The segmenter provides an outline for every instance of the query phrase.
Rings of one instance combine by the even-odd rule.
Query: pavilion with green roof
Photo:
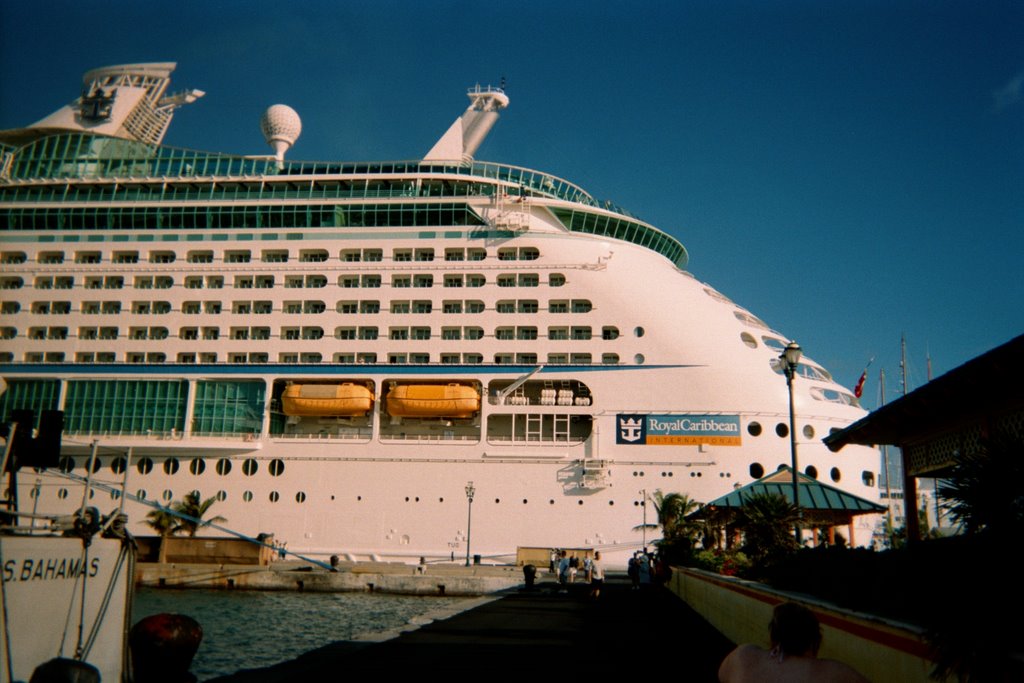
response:
[[[834,530],[836,526],[847,525],[849,538],[853,538],[852,520],[857,515],[882,513],[886,511],[885,507],[823,483],[803,474],[798,474],[801,528],[813,530],[812,541],[815,546],[819,528],[827,528],[829,544],[835,544]],[[783,496],[788,502],[793,503],[793,480],[792,469],[788,466],[781,466],[778,470],[706,504],[696,515],[704,516],[711,521],[727,524],[734,518],[737,512],[751,496],[762,494],[777,494]]]

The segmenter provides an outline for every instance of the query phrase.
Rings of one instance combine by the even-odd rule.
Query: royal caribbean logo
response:
[[[668,415],[639,415],[621,414],[616,416],[616,440],[617,444],[636,445],[702,445],[741,446],[740,420],[738,415],[708,415],[704,414]]]

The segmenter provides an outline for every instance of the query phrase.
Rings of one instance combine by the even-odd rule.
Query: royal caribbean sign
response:
[[[686,414],[682,415],[618,414],[616,418],[616,443],[628,445],[696,445],[741,446],[740,420],[738,415],[716,415]]]

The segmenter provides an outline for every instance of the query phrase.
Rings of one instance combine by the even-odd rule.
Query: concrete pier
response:
[[[523,584],[522,569],[517,567],[481,565],[466,567],[453,564],[428,565],[422,574],[415,566],[398,563],[341,562],[334,572],[300,561],[284,561],[267,566],[219,564],[142,563],[136,565],[136,585],[166,588],[208,588],[250,590],[296,590],[316,592],[377,592],[418,595],[473,596],[487,595]]]
[[[580,676],[618,676],[659,677],[666,675],[695,683],[717,681],[717,667],[733,645],[671,593],[661,588],[633,591],[624,576],[610,576],[600,600],[589,600],[587,585],[575,584],[564,594],[544,574],[546,580],[533,591],[511,589],[484,604],[441,621],[435,621],[382,642],[338,642],[274,666],[218,678],[211,683],[291,683],[302,680],[341,680],[364,674],[426,678],[434,675],[467,674],[478,680],[574,679]]]

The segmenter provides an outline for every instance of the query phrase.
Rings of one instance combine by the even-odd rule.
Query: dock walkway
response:
[[[243,671],[213,680],[217,683],[294,683],[300,681],[351,679],[353,673],[424,677],[453,672],[467,673],[480,680],[576,679],[580,675],[599,674],[605,677],[631,672],[641,676],[670,674],[682,681],[717,681],[717,667],[733,645],[673,594],[658,587],[634,592],[624,575],[611,575],[599,600],[588,599],[588,586],[576,584],[566,593],[559,593],[552,582],[539,583],[534,591],[509,590],[480,606],[379,643],[340,642],[312,651],[293,660],[263,669]]]

